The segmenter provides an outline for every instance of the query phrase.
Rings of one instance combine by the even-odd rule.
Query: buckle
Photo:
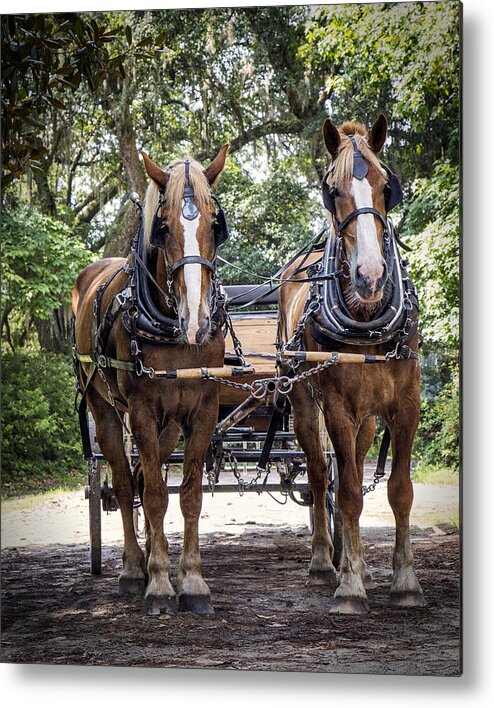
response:
[[[132,288],[128,287],[116,295],[116,299],[120,306],[121,307],[123,306],[126,300],[130,298],[131,294],[131,289]]]

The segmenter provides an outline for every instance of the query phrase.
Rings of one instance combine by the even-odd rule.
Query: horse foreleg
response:
[[[180,427],[172,420],[162,431],[159,438],[160,461],[161,465],[165,464],[176,448],[180,435]],[[144,489],[144,478],[140,461],[138,460],[134,469],[134,475],[138,486],[139,494],[142,504]],[[149,558],[151,547],[151,536],[149,523],[144,511],[144,529],[146,553],[146,564]]]
[[[338,468],[338,484],[337,503],[343,522],[343,551],[340,566],[340,581],[335,593],[330,613],[361,614],[368,612],[367,598],[363,580],[366,574],[366,568],[363,556],[363,547],[360,533],[359,520],[363,505],[362,491],[360,475],[356,463],[356,450],[357,426],[340,406],[336,411],[334,404],[330,416],[328,404],[325,408],[328,431],[334,446]]]
[[[394,514],[396,523],[396,536],[393,557],[393,578],[390,590],[390,600],[392,604],[402,606],[420,606],[424,604],[423,592],[413,569],[413,557],[410,542],[409,518],[413,500],[413,487],[410,477],[410,468],[412,444],[418,421],[417,409],[402,411],[395,418],[390,427],[393,456],[392,469],[388,484],[388,499]]]
[[[167,486],[162,477],[157,421],[142,405],[130,408],[130,424],[139,453],[143,477],[143,507],[149,531],[149,554],[147,562],[148,582],[145,595],[145,612],[150,615],[158,614],[162,611],[168,614],[176,614],[177,608],[176,596],[170,580],[170,565],[168,553],[168,543],[164,533],[163,524],[169,497]]]
[[[143,594],[145,586],[145,567],[144,556],[136,538],[133,519],[134,486],[128,460],[125,454],[121,422],[114,408],[105,401],[95,392],[88,391],[88,400],[96,425],[96,434],[102,453],[112,469],[112,484],[121,513],[124,534],[123,569],[119,577],[119,594]]]
[[[334,550],[329,532],[326,502],[326,494],[328,483],[328,466],[323,453],[319,431],[319,409],[312,395],[305,385],[299,383],[293,389],[290,395],[292,405],[294,429],[296,437],[306,456],[308,476],[313,497],[313,511],[314,525],[312,539],[312,553],[309,568],[309,574],[308,585],[328,585],[335,581],[336,573],[332,560]]]
[[[185,432],[184,467],[183,479],[180,489],[180,505],[184,520],[184,533],[183,548],[179,563],[178,579],[179,585],[179,611],[191,611],[197,614],[213,613],[210,590],[203,578],[200,553],[198,524],[202,505],[202,479],[204,462],[206,451],[213,433],[216,419],[215,415],[209,415],[202,410],[200,420],[196,420]]]

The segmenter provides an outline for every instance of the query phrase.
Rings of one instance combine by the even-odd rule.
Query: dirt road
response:
[[[458,491],[454,488],[417,489],[412,540],[416,570],[428,601],[424,608],[403,611],[388,606],[387,597],[391,580],[391,558],[394,533],[384,500],[385,486],[366,500],[363,534],[366,558],[373,572],[376,586],[368,592],[370,612],[366,617],[336,617],[328,614],[334,588],[307,588],[305,584],[310,545],[307,510],[290,503],[283,508],[264,495],[206,497],[201,521],[204,576],[210,586],[216,613],[202,618],[187,613],[172,617],[144,617],[141,604],[117,596],[117,578],[121,565],[120,522],[118,513],[103,517],[103,573],[100,577],[89,574],[86,503],[81,492],[45,499],[41,504],[9,503],[2,508],[2,660],[7,662],[165,667],[195,667],[363,673],[456,675],[460,672],[459,637],[459,538],[454,528],[440,521],[456,510]],[[173,570],[177,567],[181,538],[177,497],[172,500],[167,526]]]

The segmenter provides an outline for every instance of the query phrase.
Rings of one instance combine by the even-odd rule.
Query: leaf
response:
[[[125,28],[125,33],[128,44],[131,45],[132,43],[132,32],[131,27],[127,25]]]
[[[56,108],[62,110],[67,110],[67,107],[59,100],[53,97],[48,97],[48,101]]]
[[[34,116],[27,116],[23,118],[24,122],[35,127],[43,129],[46,127],[44,123],[38,119],[33,117]]]

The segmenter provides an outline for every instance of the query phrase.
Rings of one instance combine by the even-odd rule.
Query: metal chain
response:
[[[373,482],[367,486],[363,485],[362,486],[362,493],[364,497],[367,493],[374,491],[377,485],[385,475],[384,471],[382,474],[376,474],[373,479]]]
[[[115,408],[116,407],[115,400],[113,394],[111,390],[111,387],[102,368],[98,366],[97,370],[100,377],[107,388],[107,393],[109,402],[111,406]]]
[[[269,475],[270,467],[268,464],[267,471],[259,467],[256,468],[257,472],[256,476],[247,482],[243,479],[238,470],[238,462],[233,454],[232,450],[225,450],[225,457],[228,462],[230,469],[237,481],[239,496],[243,496],[246,490],[256,487],[263,474]]]
[[[300,348],[307,323],[310,317],[314,314],[319,311],[321,305],[320,302],[320,295],[314,292],[314,286],[311,286],[311,293],[306,302],[303,313],[300,320],[291,337],[284,347],[287,349],[296,349]]]

